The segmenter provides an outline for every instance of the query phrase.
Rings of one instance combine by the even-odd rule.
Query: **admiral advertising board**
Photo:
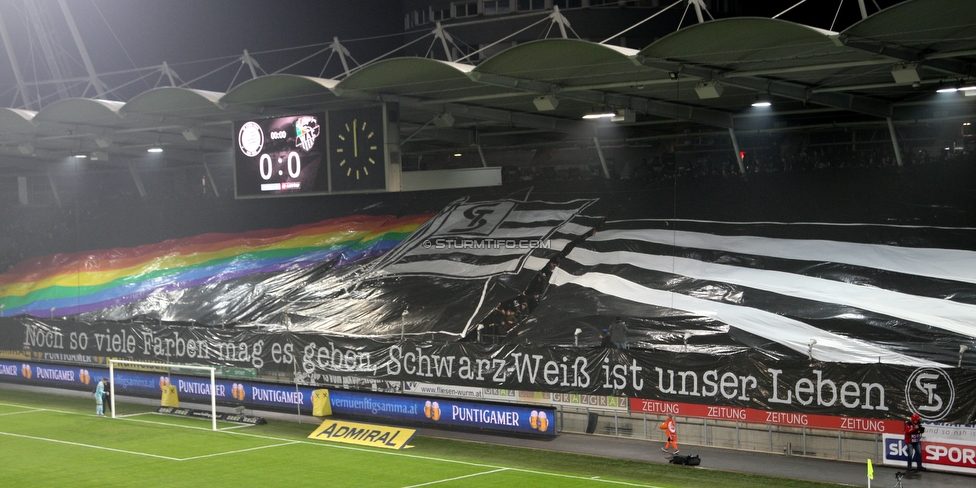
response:
[[[238,121],[234,124],[235,188],[237,198],[354,192],[385,191],[387,187],[386,111],[383,105],[373,107],[310,113]]]

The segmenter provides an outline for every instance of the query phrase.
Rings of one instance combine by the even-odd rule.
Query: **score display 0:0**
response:
[[[289,177],[294,178],[299,178],[301,171],[301,162],[300,155],[295,151],[290,151],[287,156],[287,169]],[[261,154],[259,161],[259,167],[260,175],[264,180],[268,180],[273,176],[274,170],[274,163],[272,157],[267,154]],[[277,162],[279,165],[284,161],[279,157]],[[277,173],[281,175],[283,174],[281,170]]]

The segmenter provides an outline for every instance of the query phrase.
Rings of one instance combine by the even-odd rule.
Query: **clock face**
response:
[[[329,112],[330,134],[330,170],[332,191],[351,191],[382,190],[386,188],[384,134],[382,106],[363,109],[336,111]]]

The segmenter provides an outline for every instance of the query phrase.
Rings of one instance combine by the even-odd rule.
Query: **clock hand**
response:
[[[358,149],[357,134],[358,130],[357,125],[357,121],[355,118],[353,121],[353,139],[354,157],[358,157]]]

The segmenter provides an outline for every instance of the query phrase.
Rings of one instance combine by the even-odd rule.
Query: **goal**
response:
[[[130,366],[156,368],[166,368],[170,370],[185,370],[204,371],[209,372],[210,384],[210,411],[212,422],[212,430],[217,431],[216,389],[215,378],[215,368],[207,366],[197,366],[166,363],[147,362],[115,359],[110,359],[109,364],[110,398],[112,418],[116,418],[115,399],[115,369],[116,365],[123,366]]]

